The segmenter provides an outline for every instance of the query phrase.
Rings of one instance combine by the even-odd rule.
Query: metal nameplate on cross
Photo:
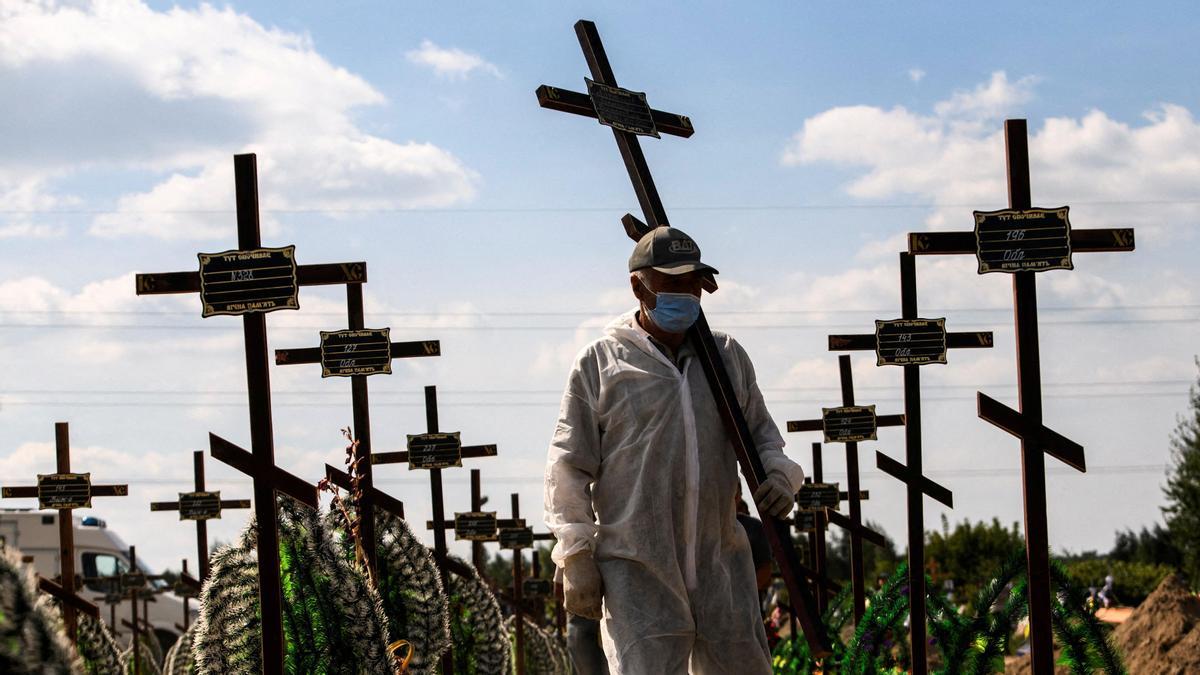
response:
[[[840,505],[840,498],[841,494],[838,483],[806,483],[801,488],[796,497],[796,504],[801,510],[832,509],[838,509]]]
[[[1005,143],[1009,209],[975,213],[974,231],[909,233],[909,252],[913,255],[976,255],[980,273],[996,271],[1012,273],[1017,354],[1019,411],[1013,409],[981,393],[977,393],[979,417],[1021,439],[1021,445],[1032,664],[1035,675],[1051,674],[1055,666],[1044,455],[1048,454],[1082,472],[1086,469],[1083,447],[1043,425],[1037,309],[1036,274],[1054,269],[1073,269],[1073,254],[1088,252],[1127,252],[1136,249],[1133,228],[1074,229],[1068,221],[1068,208],[1034,209],[1031,198],[1027,122],[1022,119],[1005,120]]]
[[[766,472],[749,429],[705,316],[703,310],[687,334],[706,375],[725,429],[751,493],[766,479]],[[761,513],[766,535],[813,655],[819,659],[831,653],[831,648],[808,588],[801,580],[801,564],[793,547],[788,523]],[[638,140],[638,134],[610,125],[646,223],[628,214],[621,219],[627,233],[635,241],[651,228],[669,225],[669,221]],[[593,81],[610,88],[619,87],[595,24],[581,19],[574,27]],[[542,85],[536,92],[539,105],[546,108],[599,119],[606,103],[594,101],[593,96]],[[688,138],[695,132],[691,122],[686,116],[649,109],[655,132]],[[704,285],[711,292],[717,288],[711,276]]]
[[[150,502],[151,512],[178,511],[180,521],[194,521],[197,529],[197,547],[200,581],[207,579],[209,568],[209,555],[206,520],[219,519],[224,509],[247,509],[251,507],[251,501],[246,499],[222,500],[220,491],[206,491],[203,451],[194,451],[193,456],[194,482],[194,491],[186,493],[179,493],[179,500],[172,502]]]
[[[300,306],[292,288],[316,285],[361,284],[367,280],[366,262],[297,265],[293,247],[263,248],[261,240],[256,157],[253,153],[234,156],[236,213],[238,240],[236,249],[219,254],[199,254],[200,267],[197,271],[136,274],[137,295],[199,293],[203,315],[232,314],[242,316],[252,451],[248,452],[210,433],[210,453],[252,477],[254,484],[253,502],[258,530],[258,559],[262,628],[263,670],[268,675],[280,675],[283,671],[283,636],[276,494],[282,492],[316,509],[317,488],[279,469],[275,464],[265,313]]]
[[[74,541],[73,509],[90,507],[92,497],[107,497],[128,496],[128,486],[124,484],[96,485],[91,483],[90,473],[72,473],[71,468],[69,429],[68,422],[55,423],[56,474],[39,474],[36,486],[5,486],[0,489],[0,498],[37,498],[40,507],[56,509],[59,532],[59,552],[60,573],[58,582],[38,576],[39,589],[62,602],[64,626],[71,641],[76,641],[78,636],[78,622],[77,613],[81,612],[95,619],[99,619],[99,610],[97,606],[78,595],[75,568],[76,555]]]

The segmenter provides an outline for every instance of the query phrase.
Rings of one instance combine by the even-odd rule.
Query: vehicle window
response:
[[[128,565],[124,560],[110,554],[91,552],[84,552],[82,556],[83,570],[83,577],[111,577],[128,571]],[[107,592],[109,583],[92,581],[86,584],[87,589],[97,592]]]

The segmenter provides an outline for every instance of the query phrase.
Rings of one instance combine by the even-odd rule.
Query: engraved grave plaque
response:
[[[252,313],[264,313],[284,309],[299,309],[297,267],[294,255],[295,245],[279,248],[265,248],[246,250],[232,250],[211,254],[199,253],[202,317],[218,315],[242,315]]]
[[[1009,209],[987,212],[974,211],[978,273],[1031,271],[1038,272],[1054,269],[1073,269],[1070,237],[1069,206],[1055,209]]]
[[[644,93],[632,91],[595,82],[589,78],[585,79],[591,101],[600,123],[620,131],[659,138],[652,114]]]
[[[852,406],[829,408],[822,408],[822,418],[825,443],[841,443],[877,440],[877,423],[874,404],[869,406]]]
[[[945,364],[947,360],[947,345],[945,319],[898,319],[887,321],[876,320],[876,350],[878,366],[889,365],[907,366],[912,365]]]
[[[378,374],[391,374],[390,339],[390,328],[372,329],[325,331],[320,331],[322,377],[346,377],[358,375],[366,376]]]

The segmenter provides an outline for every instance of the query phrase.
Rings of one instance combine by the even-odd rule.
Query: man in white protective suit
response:
[[[629,261],[630,282],[639,306],[606,326],[605,335],[581,350],[570,373],[548,459],[545,480],[546,522],[558,540],[551,556],[562,571],[566,610],[577,615],[602,619],[605,654],[613,674],[654,675],[733,673],[751,675],[771,673],[770,656],[759,610],[750,544],[735,515],[735,495],[739,480],[736,458],[697,355],[684,338],[698,316],[702,288],[718,271],[702,262],[696,242],[679,230],[662,226],[640,238]],[[774,517],[789,513],[804,472],[782,452],[784,442],[765,405],[749,357],[731,336],[713,334],[768,476],[753,496],[758,505]]]

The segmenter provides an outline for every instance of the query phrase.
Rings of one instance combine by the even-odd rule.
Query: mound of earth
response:
[[[1180,575],[1174,574],[1167,577],[1153,593],[1113,633],[1114,641],[1121,651],[1130,675],[1152,674],[1157,675],[1180,675],[1200,673],[1200,599],[1190,592]]]

